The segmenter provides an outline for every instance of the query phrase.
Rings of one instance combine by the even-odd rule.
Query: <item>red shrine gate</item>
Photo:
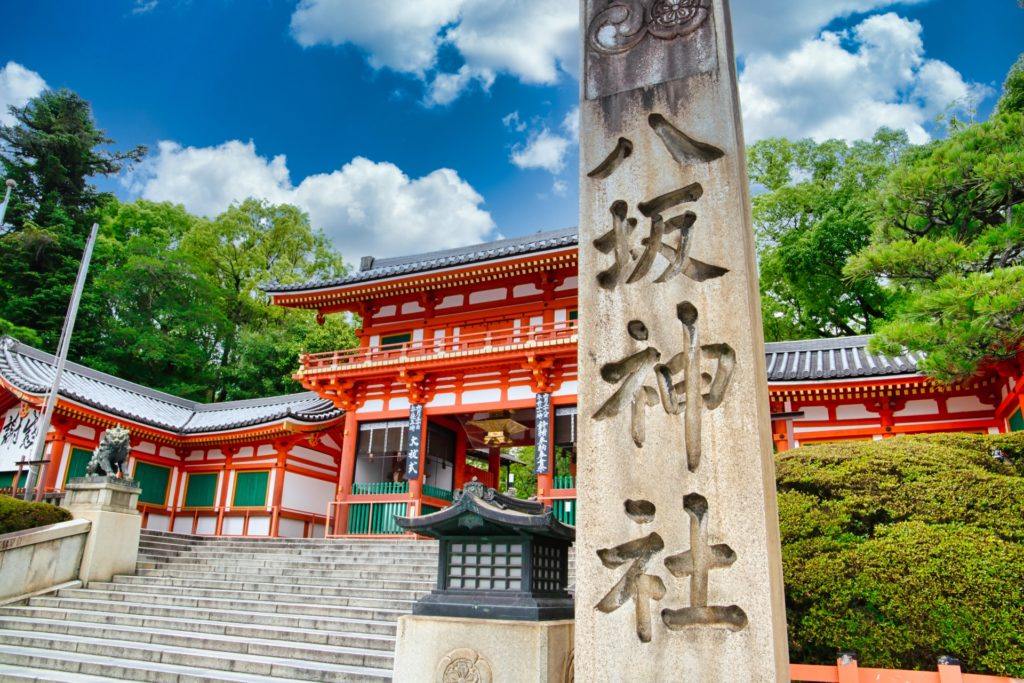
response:
[[[522,495],[534,492],[567,524],[575,522],[576,324],[576,231],[563,230],[412,257],[363,261],[361,270],[338,280],[269,288],[275,304],[316,310],[319,317],[348,311],[362,317],[358,348],[303,356],[296,377],[309,391],[286,396],[204,405],[153,390],[71,363],[62,386],[47,449],[46,492],[58,496],[68,478],[82,474],[103,429],[120,425],[132,431],[130,470],[144,487],[140,505],[147,528],[199,534],[263,536],[395,535],[394,514],[419,515],[449,504],[454,490],[473,478],[503,488],[512,485]],[[964,383],[941,387],[917,372],[918,355],[887,357],[867,353],[867,336],[767,344],[766,359],[776,449],[838,440],[887,438],[903,434],[948,431],[995,432],[1024,429],[1024,356],[998,364]],[[24,486],[24,466],[17,465],[31,450],[36,415],[53,376],[53,356],[3,337],[0,353],[0,490]]]

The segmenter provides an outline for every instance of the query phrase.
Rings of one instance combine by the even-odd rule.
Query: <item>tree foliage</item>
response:
[[[839,650],[856,650],[865,666],[932,669],[939,654],[960,657],[967,671],[1024,676],[1024,633],[1021,628],[1024,600],[1024,434],[989,436],[959,434],[900,437],[879,442],[855,442],[810,446],[781,454],[776,463],[791,657],[793,661],[831,663]]]
[[[959,380],[974,373],[984,362],[1014,357],[1024,340],[1024,210],[1017,208],[1024,200],[1024,84],[1019,65],[1007,80],[1007,88],[993,116],[987,122],[955,126],[949,137],[908,153],[883,182],[877,201],[877,218],[872,243],[850,259],[845,272],[857,283],[885,281],[889,292],[902,302],[891,321],[881,326],[872,348],[893,354],[909,349],[928,353],[923,369],[941,380]]]
[[[298,208],[247,199],[211,220],[191,215],[180,206],[142,201],[123,203],[91,186],[94,177],[116,174],[145,154],[143,147],[121,152],[107,151],[112,142],[95,124],[88,103],[71,91],[47,91],[21,108],[12,109],[16,123],[0,128],[0,159],[6,175],[18,183],[7,216],[8,226],[0,241],[0,331],[46,349],[55,348],[90,223],[99,221],[101,228],[71,350],[72,358],[115,375],[181,396],[203,400],[245,398],[299,390],[292,378],[299,353],[345,348],[355,343],[351,324],[338,318],[318,327],[310,312],[272,308],[257,287],[268,279],[289,282],[344,273],[341,257]]]
[[[764,190],[752,199],[759,258],[763,315],[767,340],[776,340],[871,333],[877,321],[885,317],[891,298],[876,282],[865,280],[851,284],[842,273],[847,259],[868,245],[873,221],[872,194],[876,185],[908,145],[905,133],[881,129],[872,140],[852,143],[836,140],[817,143],[812,140],[791,141],[779,138],[761,140],[749,148],[750,179]]]

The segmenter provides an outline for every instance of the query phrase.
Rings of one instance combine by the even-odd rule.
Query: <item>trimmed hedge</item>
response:
[[[70,520],[72,516],[67,510],[48,503],[34,502],[27,502],[5,495],[0,495],[0,534],[8,533],[57,523]]]
[[[832,663],[838,650],[856,650],[863,666],[933,670],[939,654],[958,656],[967,671],[1024,677],[1024,433],[994,436],[958,434],[899,437],[878,442],[853,442],[810,446],[778,455],[777,474],[791,657],[793,661]],[[997,448],[1006,458],[992,455]]]

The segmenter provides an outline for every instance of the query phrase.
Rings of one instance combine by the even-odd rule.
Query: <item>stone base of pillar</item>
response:
[[[394,669],[394,681],[425,681],[471,680],[483,683],[572,683],[574,670],[573,647],[574,620],[567,620],[535,622],[410,615],[399,618]]]
[[[83,553],[79,578],[87,584],[93,581],[108,581],[116,574],[130,574],[135,573],[141,529],[141,517],[136,507],[141,489],[134,481],[102,476],[92,476],[72,479],[68,482],[62,506],[71,512],[74,518],[91,520],[92,524]]]

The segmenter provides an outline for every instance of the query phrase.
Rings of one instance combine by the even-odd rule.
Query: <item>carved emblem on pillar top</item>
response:
[[[585,80],[588,100],[717,70],[717,50],[714,26],[713,0],[587,0],[585,21],[586,31]]]

